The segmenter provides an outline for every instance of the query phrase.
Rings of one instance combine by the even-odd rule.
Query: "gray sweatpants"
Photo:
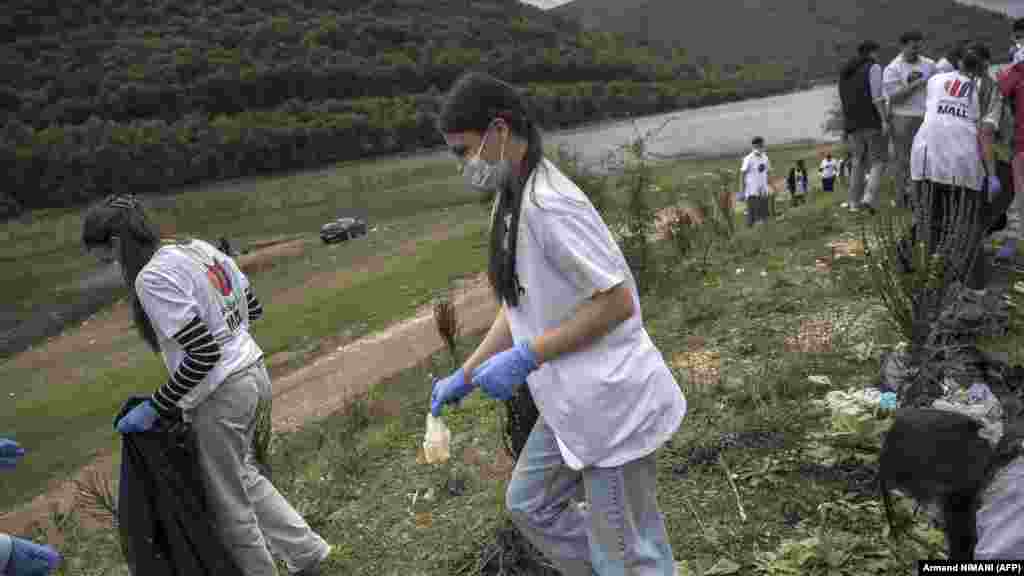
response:
[[[856,208],[864,204],[878,209],[880,202],[879,193],[881,180],[885,165],[888,159],[888,147],[887,140],[879,129],[864,129],[847,135],[847,144],[851,153],[851,176],[848,190],[849,196],[849,207]],[[871,178],[869,184],[867,180],[869,166]]]
[[[910,175],[910,159],[914,139],[923,122],[923,117],[913,116],[901,116],[897,115],[892,117],[892,138],[895,157],[893,161],[893,173],[896,185],[897,204],[902,207],[908,207],[907,202],[912,200],[912,187]]]
[[[197,439],[198,455],[205,482],[210,507],[215,515],[223,542],[233,555],[242,572],[248,576],[276,576],[276,569],[271,552],[283,559],[289,571],[294,573],[316,564],[326,557],[329,549],[326,543],[256,468],[253,451],[253,439],[256,427],[257,407],[261,399],[269,403],[272,394],[271,383],[265,364],[261,361],[230,376],[189,414]]]

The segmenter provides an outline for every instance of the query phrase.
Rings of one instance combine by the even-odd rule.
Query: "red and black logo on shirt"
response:
[[[230,278],[219,261],[212,266],[207,266],[207,276],[210,281],[219,291],[225,297],[230,296],[232,292],[232,287]]]

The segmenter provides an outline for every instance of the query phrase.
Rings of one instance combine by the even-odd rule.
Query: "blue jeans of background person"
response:
[[[554,433],[541,417],[537,421],[519,458],[507,490],[506,505],[513,521],[522,533],[566,576],[673,576],[675,565],[663,518],[657,506],[656,481],[656,457],[654,453],[617,467],[574,470],[566,465],[560,453]]]

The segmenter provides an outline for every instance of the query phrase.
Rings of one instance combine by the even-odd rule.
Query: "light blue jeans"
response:
[[[673,576],[675,563],[662,516],[657,506],[656,453],[614,468],[587,468],[577,472],[566,465],[560,453],[554,433],[541,417],[537,421],[519,458],[507,490],[506,505],[513,521],[522,533],[566,576]]]

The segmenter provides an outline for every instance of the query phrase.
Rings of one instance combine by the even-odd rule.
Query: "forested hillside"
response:
[[[0,162],[8,175],[4,191],[25,208],[68,205],[111,191],[163,191],[198,182],[423,148],[442,143],[432,123],[439,96],[463,70],[475,66],[526,87],[543,126],[554,127],[760,95],[793,87],[793,75],[782,66],[752,66],[730,76],[706,75],[681,51],[649,46],[611,34],[582,31],[577,23],[514,0],[376,0],[368,2],[315,0],[91,1],[57,4],[12,0],[0,18],[5,43],[0,46],[3,85],[0,90]]]
[[[938,58],[960,39],[978,39],[988,42],[997,56],[1004,56],[1009,45],[1011,21],[1006,15],[948,0],[719,0],[701,3],[698,11],[694,3],[675,0],[645,0],[639,3],[620,0],[575,0],[555,8],[551,12],[578,20],[585,28],[626,34],[633,38],[684,48],[697,63],[709,63],[729,67],[776,61],[797,68],[810,77],[836,76],[842,61],[854,53],[859,42],[870,38],[882,44],[884,58],[894,57],[899,48],[898,39],[903,32],[917,27],[926,35],[926,51]]]

